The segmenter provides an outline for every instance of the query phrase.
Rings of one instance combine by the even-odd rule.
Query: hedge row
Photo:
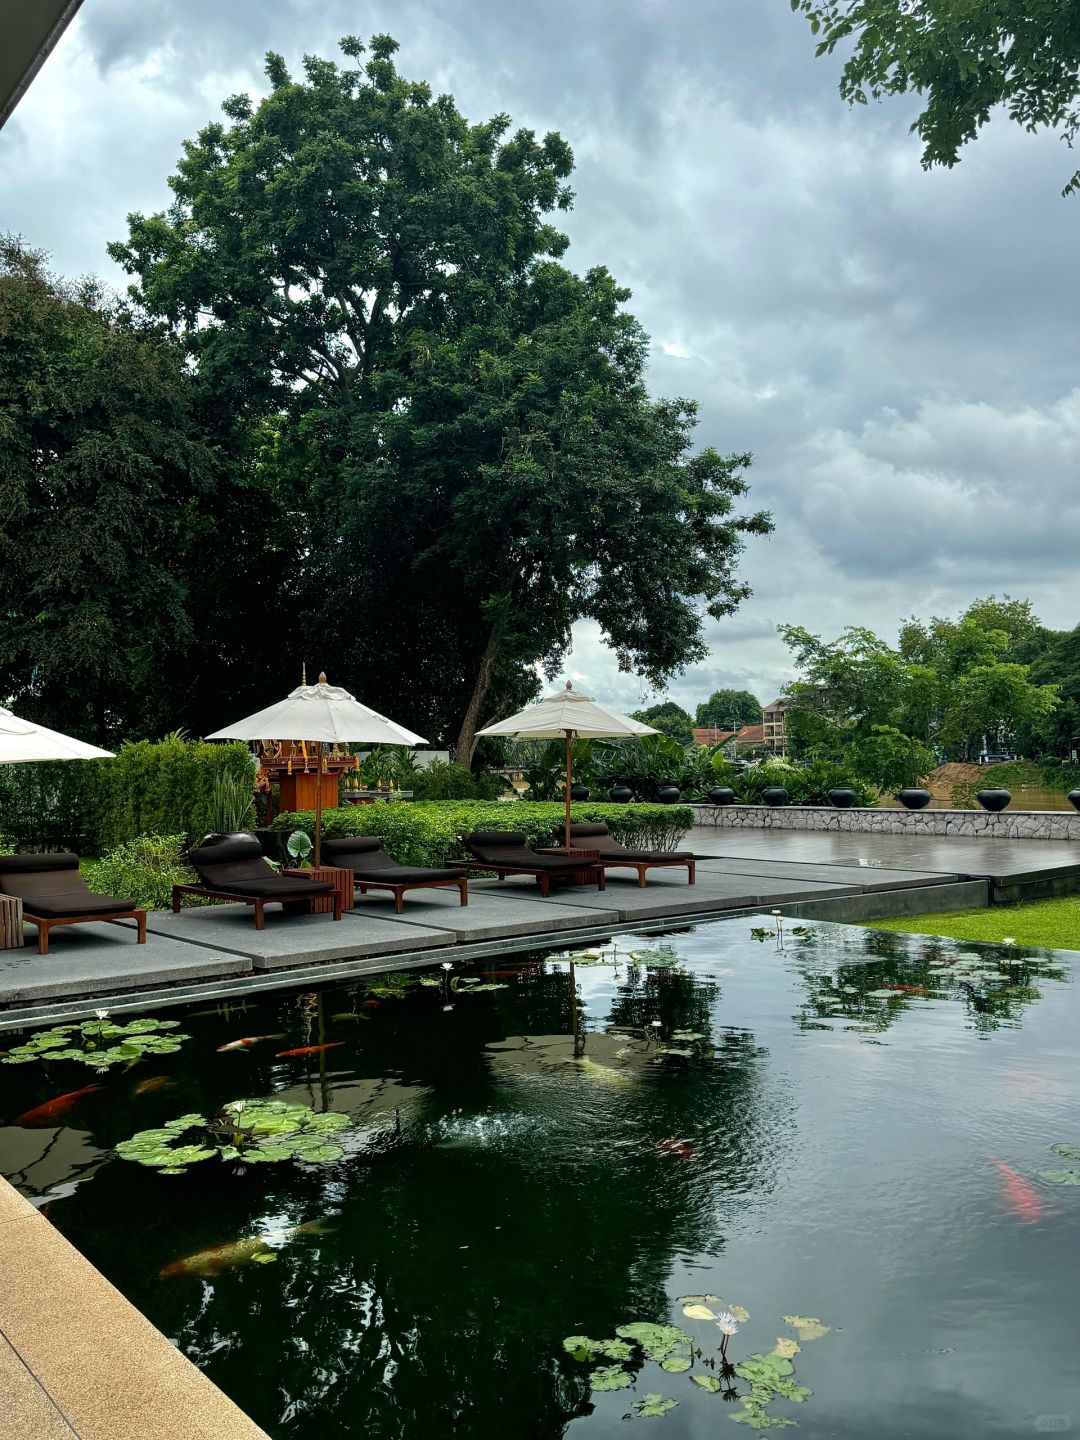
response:
[[[562,830],[564,805],[550,802],[464,802],[379,802],[324,811],[322,833],[324,838],[358,835],[382,835],[387,853],[401,865],[436,866],[449,859],[468,858],[458,836],[472,830],[523,831],[531,843],[551,843]],[[572,821],[606,821],[612,834],[630,847],[666,850],[675,849],[693,822],[692,808],[682,805],[616,804],[584,802],[572,805]],[[289,832],[301,829],[314,836],[314,811],[280,814],[273,823],[273,830]]]
[[[186,741],[177,736],[159,742],[141,741],[123,745],[114,759],[0,766],[0,839],[19,851],[68,849],[93,857],[145,835],[182,835],[188,843],[222,827],[222,780],[230,780],[250,793],[254,778],[253,761],[247,746],[240,742],[221,744]]]

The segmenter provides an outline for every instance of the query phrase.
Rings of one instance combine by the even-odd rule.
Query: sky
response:
[[[579,270],[602,263],[633,292],[629,305],[652,338],[648,384],[655,395],[685,395],[700,402],[699,442],[727,453],[753,451],[749,506],[773,511],[775,535],[749,541],[741,570],[755,592],[733,617],[707,624],[708,657],[671,681],[666,694],[691,710],[717,687],[747,688],[768,703],[794,674],[776,626],[793,622],[832,639],[848,624],[864,625],[891,639],[905,617],[956,614],[980,594],[1029,596],[1046,623],[1062,629],[1080,622],[1077,552],[1080,454],[1080,288],[1075,281],[1080,199],[1059,196],[1076,163],[1060,141],[995,119],[954,170],[923,171],[907,99],[851,110],[838,96],[839,59],[815,59],[810,31],[785,0],[548,0],[543,6],[448,0],[87,0],[0,138],[0,226],[51,252],[54,270],[127,283],[104,247],[126,235],[126,214],[163,209],[182,141],[215,117],[230,93],[265,94],[264,52],[279,51],[294,68],[305,52],[334,57],[340,35],[391,32],[401,72],[452,94],[472,122],[506,111],[516,125],[560,132],[575,151],[575,209],[557,221],[572,237],[566,262]],[[604,702],[629,710],[658,698],[619,670],[594,626],[578,626],[565,674]]]

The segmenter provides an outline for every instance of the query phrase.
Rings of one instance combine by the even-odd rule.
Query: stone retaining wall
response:
[[[934,836],[975,836],[999,839],[1080,840],[1080,812],[1065,812],[1006,810],[995,814],[979,810],[855,808],[842,810],[827,806],[775,806],[734,804],[729,806],[693,805],[697,825],[736,829],[770,829]]]

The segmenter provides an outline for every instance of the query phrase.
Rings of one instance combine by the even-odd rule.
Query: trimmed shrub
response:
[[[185,837],[178,835],[165,836],[147,835],[128,841],[112,850],[100,860],[91,861],[82,867],[85,880],[91,889],[120,898],[129,899],[148,909],[167,909],[171,907],[173,884],[196,883],[197,877],[182,859]],[[184,897],[186,903],[199,903],[192,897]]]
[[[738,802],[750,804],[759,803],[764,789],[770,786],[781,786],[786,789],[792,805],[829,805],[828,793],[831,788],[848,787],[856,792],[858,807],[874,807],[877,803],[874,790],[864,782],[856,778],[847,767],[827,761],[813,761],[807,764],[767,760],[738,774],[729,782],[734,789]]]
[[[458,836],[475,829],[524,831],[530,844],[551,843],[561,831],[565,809],[560,803],[450,801],[442,802],[382,802],[323,811],[323,838],[358,835],[383,836],[385,850],[400,864],[434,867],[449,859],[469,858]],[[629,847],[665,850],[675,849],[693,821],[693,813],[687,805],[622,805],[586,802],[572,805],[573,821],[605,821],[614,836]],[[272,822],[274,831],[304,830],[314,835],[314,812],[306,811],[280,815]]]
[[[114,759],[0,766],[0,836],[17,850],[26,852],[69,849],[84,855],[97,855],[144,835],[182,835],[189,843],[220,829],[223,798],[254,787],[254,762],[244,743],[215,744],[191,742],[174,735],[159,742],[142,741],[124,744]]]

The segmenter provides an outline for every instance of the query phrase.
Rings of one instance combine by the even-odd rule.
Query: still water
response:
[[[704,924],[663,938],[626,935],[582,959],[547,951],[460,970],[497,990],[414,973],[196,1014],[170,1011],[190,1037],[178,1051],[97,1077],[72,1060],[0,1068],[0,1171],[276,1440],[624,1437],[626,1417],[674,1440],[762,1435],[779,1422],[797,1422],[807,1440],[1033,1434],[1080,1428],[1080,1189],[1038,1177],[1070,1165],[1049,1147],[1080,1142],[1080,1005],[1067,954],[787,922],[779,945],[770,918]],[[186,1112],[212,1113],[230,1100],[272,1096],[350,1115],[334,1163],[249,1165],[242,1175],[216,1159],[169,1177],[115,1157],[116,1143]],[[607,1353],[568,1354],[566,1337],[618,1341],[617,1328],[642,1322],[679,1327],[688,1339],[633,1330]],[[34,1105],[98,1081],[52,1126],[10,1124]],[[234,1051],[218,1047],[249,1037],[270,1037]],[[639,1416],[647,1394],[663,1418]]]

